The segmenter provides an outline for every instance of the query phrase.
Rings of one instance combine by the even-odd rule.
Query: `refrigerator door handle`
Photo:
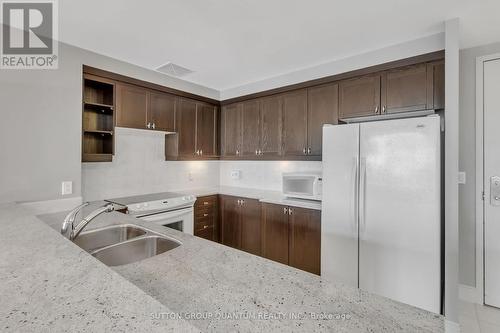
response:
[[[359,191],[360,191],[358,208],[359,206],[359,226],[360,234],[365,230],[366,224],[366,158],[362,157],[360,160],[360,164]]]
[[[354,233],[355,232],[356,234],[358,229],[359,209],[359,162],[358,157],[353,157],[353,173],[352,171],[353,179],[353,214],[353,220],[352,224]]]

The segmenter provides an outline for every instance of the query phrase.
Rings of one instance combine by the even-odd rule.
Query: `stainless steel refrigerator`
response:
[[[439,314],[441,303],[441,199],[440,118],[436,115],[424,117],[339,125],[325,125],[323,131],[323,191],[322,214],[321,263],[322,276],[352,285],[373,293],[434,312]]]

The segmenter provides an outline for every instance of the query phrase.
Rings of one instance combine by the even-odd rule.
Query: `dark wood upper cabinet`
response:
[[[261,203],[257,200],[253,199],[241,198],[242,202],[240,206],[241,232],[241,250],[257,255],[261,255]]]
[[[201,103],[197,103],[196,110],[196,152],[198,157],[216,157],[218,154],[217,143],[218,139],[217,134],[218,125],[217,108],[212,105]]]
[[[430,90],[429,94],[433,94],[433,109],[445,109],[445,65],[444,61],[439,61],[428,64],[428,69],[429,73],[432,73],[432,78],[430,78],[432,85],[432,89],[429,83],[429,90]]]
[[[175,132],[175,112],[176,102],[177,98],[173,95],[168,94],[160,92],[151,91],[149,95],[148,122],[153,129],[164,131]]]
[[[223,106],[221,112],[221,153],[223,157],[235,157],[240,155],[241,149],[242,132],[241,109],[241,103],[236,103],[238,104],[234,104]]]
[[[322,129],[324,124],[338,124],[338,106],[339,102],[338,97],[338,84],[330,84],[308,89],[308,114],[307,118],[308,150],[308,155],[318,156],[322,156]]]
[[[258,155],[258,151],[260,148],[260,104],[259,100],[254,99],[241,103],[242,136],[241,156],[250,156],[254,157]]]
[[[283,154],[286,156],[307,155],[307,90],[303,89],[289,93],[283,94]]]
[[[262,205],[262,256],[269,259],[285,264],[289,264],[288,238],[289,240],[288,211],[288,206],[264,203]]]
[[[321,253],[321,211],[317,210],[307,209],[295,207],[289,207],[289,225],[290,229],[289,248],[289,265],[315,274],[320,275]]]
[[[225,196],[220,196],[221,214],[221,243],[228,246],[239,249],[241,246],[241,230],[240,211],[239,198],[231,196],[227,196],[223,195]]]
[[[378,75],[370,75],[339,82],[339,118],[345,118],[374,115],[379,114],[380,110],[380,97],[381,75],[377,74]]]
[[[387,71],[382,74],[381,96],[382,114],[424,110],[429,109],[433,107],[433,92],[428,90],[428,76],[432,76],[432,73],[428,73],[428,66],[425,64],[411,66]]]
[[[196,118],[197,108],[196,101],[183,98],[181,98],[178,104],[178,108],[176,114],[176,130],[178,137],[178,156],[196,156]]]
[[[283,103],[281,95],[275,95],[260,99],[260,135],[261,133],[260,144],[261,156],[277,157],[281,155],[282,151],[282,135],[283,113]]]
[[[117,105],[116,126],[123,127],[146,129],[147,121],[147,114],[149,99],[149,94],[147,89],[126,84],[118,83],[116,86],[116,101]]]

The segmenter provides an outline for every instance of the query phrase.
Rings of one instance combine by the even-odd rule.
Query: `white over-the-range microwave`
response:
[[[290,198],[297,198],[302,199],[317,200],[321,201],[322,197],[322,172],[296,172],[294,173],[282,173],[282,191],[284,196]]]

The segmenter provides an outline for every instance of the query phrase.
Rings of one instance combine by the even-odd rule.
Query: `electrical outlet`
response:
[[[72,188],[72,181],[63,181],[62,184],[62,195],[69,195],[73,193]]]
[[[232,170],[230,174],[231,179],[235,180],[239,180],[241,177],[241,171],[239,170]]]

